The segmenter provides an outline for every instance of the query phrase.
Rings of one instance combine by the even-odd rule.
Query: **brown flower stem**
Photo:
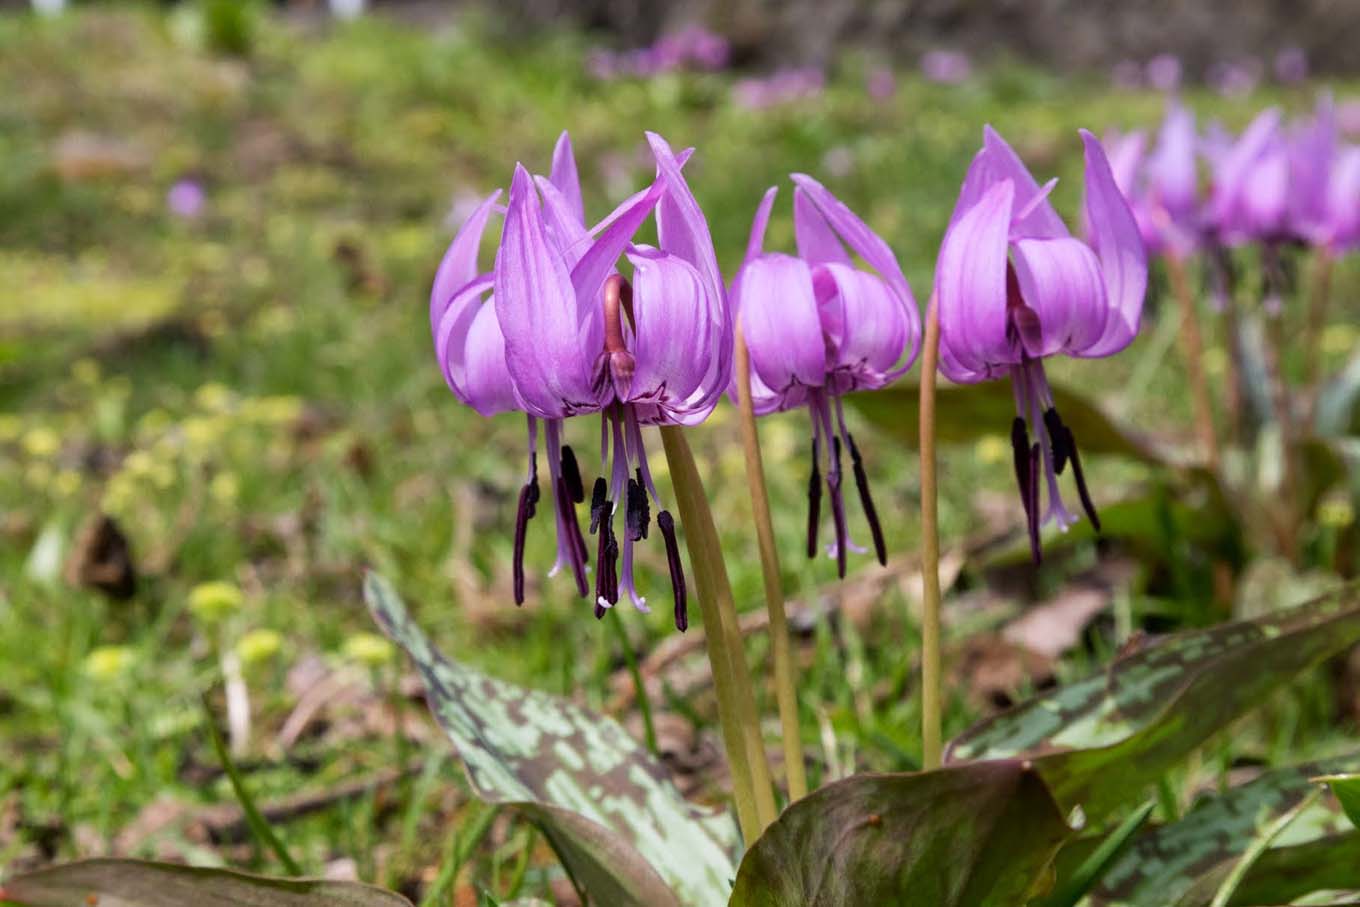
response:
[[[939,576],[940,547],[939,542],[935,413],[937,369],[940,338],[939,311],[933,295],[927,310],[920,386],[919,427],[921,497],[923,606],[922,629],[922,674],[921,687],[923,769],[929,770],[940,767],[942,754],[941,677],[941,590]]]
[[[739,403],[739,421],[761,565],[766,605],[768,612],[776,698],[779,712],[789,798],[791,802],[802,799],[808,791],[803,755],[790,640],[779,560],[775,542],[758,432],[752,399],[749,351],[739,322],[735,340],[735,372]]]
[[[1168,273],[1174,294],[1180,304],[1182,350],[1194,400],[1197,429],[1210,471],[1217,473],[1220,462],[1220,452],[1215,428],[1212,401],[1203,368],[1203,356],[1204,350],[1194,296],[1187,274],[1184,260],[1171,254],[1166,259]]]
[[[1281,451],[1281,483],[1279,509],[1281,524],[1279,535],[1283,556],[1296,563],[1299,555],[1297,540],[1300,511],[1301,488],[1298,478],[1298,448],[1296,444],[1292,397],[1284,371],[1284,332],[1282,312],[1283,306],[1284,281],[1278,247],[1266,243],[1261,251],[1264,274],[1263,306],[1267,323],[1264,347],[1264,362],[1275,419],[1279,427]]]
[[[682,523],[704,624],[706,644],[714,678],[725,748],[731,769],[739,822],[748,846],[777,816],[771,779],[755,707],[753,687],[736,618],[734,602],[717,531],[695,460],[681,427],[661,425],[660,430]]]
[[[1321,338],[1326,327],[1330,304],[1333,257],[1327,249],[1319,249],[1315,256],[1312,288],[1305,345],[1309,372],[1308,381],[1310,391],[1315,401],[1322,362]]]

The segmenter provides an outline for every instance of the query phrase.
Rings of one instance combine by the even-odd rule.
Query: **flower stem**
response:
[[[660,428],[694,576],[705,627],[705,638],[716,689],[724,743],[731,770],[739,821],[746,843],[751,844],[776,816],[771,780],[756,715],[752,684],[736,620],[734,602],[717,532],[693,455],[680,426],[664,426]]]
[[[1330,304],[1333,257],[1329,250],[1319,249],[1315,257],[1312,289],[1308,320],[1306,346],[1309,375],[1308,383],[1314,400],[1316,400],[1318,379],[1320,374],[1323,356],[1320,346],[1322,335],[1326,327],[1328,311]]]
[[[1187,274],[1184,260],[1174,255],[1168,255],[1166,260],[1169,279],[1180,306],[1182,350],[1194,400],[1197,428],[1209,468],[1216,473],[1219,467],[1220,457],[1211,398],[1203,367],[1203,342],[1193,294]]]
[[[752,400],[749,350],[739,323],[735,343],[735,374],[739,400],[740,427],[760,557],[769,624],[776,696],[779,712],[789,798],[791,802],[802,799],[808,791],[803,755],[788,624],[781,582],[781,571],[774,536],[757,426]]]
[[[642,717],[645,743],[650,753],[655,756],[659,754],[657,741],[649,697],[640,670],[637,658],[624,624],[621,609],[616,607],[609,610],[613,613],[605,614],[605,620],[614,630],[622,650],[625,663],[634,687],[636,700]]]
[[[939,311],[934,297],[928,305],[920,384],[919,427],[921,497],[923,607],[922,630],[922,765],[925,770],[937,769],[941,763],[942,742],[941,693],[941,626],[940,619],[941,593],[939,577],[939,541],[935,421],[936,384],[940,337]]]

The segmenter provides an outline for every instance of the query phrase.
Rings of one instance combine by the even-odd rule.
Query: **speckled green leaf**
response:
[[[1204,797],[1180,820],[1145,833],[1107,871],[1091,897],[1092,907],[1204,907],[1209,904],[1226,874],[1275,821],[1297,807],[1318,788],[1311,779],[1321,772],[1347,770],[1360,766],[1360,755],[1271,771],[1224,794]],[[1332,797],[1305,806],[1249,870],[1230,903],[1241,906],[1282,904],[1321,889],[1353,884],[1360,878],[1360,864],[1355,861],[1357,838]]]
[[[1360,641],[1360,584],[1351,584],[1301,606],[1259,618],[1171,636],[1150,643],[1116,660],[1105,673],[1059,688],[972,727],[949,745],[948,761],[1029,757],[1065,809],[1080,805],[1091,819],[1098,820],[1118,806],[1143,797],[1146,785],[1220,729],[1262,701],[1264,696],[1305,668]]]
[[[1360,829],[1360,774],[1331,774],[1314,780],[1328,784],[1344,811],[1354,826]]]
[[[747,853],[740,866],[730,907],[867,907],[872,904],[899,907],[1014,907],[1048,886],[1051,860],[1070,831],[1042,780],[1018,760],[954,766],[932,772],[886,775],[859,775],[827,786],[788,807]]]
[[[407,899],[395,893],[358,883],[260,877],[231,871],[134,860],[94,859],[50,867],[6,880],[0,888],[0,902],[28,907],[111,907],[201,907],[412,907]]]
[[[936,428],[938,440],[945,443],[971,443],[991,434],[1008,438],[1015,413],[1014,397],[1008,381],[992,381],[969,385],[942,385],[937,388]],[[1056,406],[1066,424],[1070,426],[1083,454],[1111,454],[1151,464],[1165,464],[1174,458],[1171,452],[1155,445],[1148,438],[1118,424],[1084,397],[1059,385],[1052,386]],[[901,382],[874,392],[849,395],[846,399],[877,427],[913,447],[919,445],[919,386],[913,383]]]
[[[390,583],[371,572],[365,579],[365,596],[374,617],[386,633],[407,651],[425,680],[432,711],[454,743],[475,791],[486,801],[514,806],[536,821],[580,885],[599,903],[618,907],[708,906],[725,903],[735,871],[731,855],[737,851],[737,833],[731,816],[686,802],[658,763],[613,720],[547,693],[525,689],[488,677],[442,655],[414,623]]]

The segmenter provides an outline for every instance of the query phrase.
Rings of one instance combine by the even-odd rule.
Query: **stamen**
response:
[[[1029,500],[1027,506],[1029,517],[1029,529],[1032,558],[1035,565],[1039,565],[1042,561],[1040,541],[1039,490],[1039,476],[1041,457],[1041,445],[1037,442],[1032,445],[1029,454],[1029,471],[1028,484]]]
[[[607,495],[607,483],[603,477],[597,477],[593,486],[590,513],[590,522],[589,531],[592,535],[596,533],[600,525],[601,520],[609,505],[606,499]]]
[[[584,539],[579,526],[574,506],[571,502],[569,484],[565,477],[559,476],[557,484],[557,501],[560,514],[561,526],[565,529],[573,573],[579,595],[586,596],[589,590],[585,567],[588,560],[588,553]]]
[[[525,599],[524,553],[528,520],[533,517],[538,491],[537,482],[524,484],[519,495],[514,532],[513,551],[513,592],[516,605],[522,605]]]
[[[877,557],[880,564],[886,566],[886,547],[880,523],[870,491],[867,474],[864,468],[862,458],[851,434],[846,431],[846,436],[850,449],[855,480],[863,509],[870,528]]]
[[[688,627],[686,582],[676,536],[673,516],[666,510],[661,510],[657,516],[657,524],[664,539],[674,599],[674,616],[676,629],[684,633]]]
[[[833,435],[833,463],[828,478],[828,486],[831,496],[833,517],[836,539],[836,553],[838,577],[843,579],[846,575],[847,567],[848,533],[846,523],[841,485],[841,445],[839,437]]]
[[[817,539],[822,487],[819,463],[819,443],[815,434],[812,441],[812,468],[808,488],[809,509],[808,514],[807,537],[807,554],[809,558],[815,558],[817,551]]]
[[[1065,436],[1069,451],[1078,492],[1083,508],[1096,532],[1101,533],[1101,524],[1085,481],[1075,440],[1070,428],[1064,426]]]
[[[1058,476],[1062,474],[1072,451],[1068,442],[1071,434],[1065,425],[1054,407],[1050,407],[1043,412],[1043,420],[1048,432],[1054,463],[1054,469]]]
[[[640,476],[636,479],[629,478],[627,485],[625,528],[629,539],[635,540],[646,539],[650,519],[647,495],[642,486]]]
[[[561,473],[566,480],[571,500],[575,503],[580,503],[584,501],[584,487],[577,461],[573,450],[570,445],[562,445]]]
[[[617,381],[626,384],[631,381],[635,368],[635,360],[627,348],[623,331],[623,315],[625,309],[632,310],[632,288],[621,275],[613,274],[606,280],[603,290],[604,324],[604,355],[607,359],[609,370]]]
[[[1038,544],[1037,498],[1032,492],[1032,486],[1037,483],[1037,473],[1032,458],[1032,449],[1024,419],[1017,416],[1013,421],[1011,435],[1013,451],[1013,464],[1025,514],[1027,532],[1030,538],[1032,555],[1035,563],[1039,563]]]
[[[606,500],[605,505],[606,517],[601,521],[597,554],[596,598],[595,613],[596,618],[602,618],[606,609],[618,601],[617,560],[619,549],[612,527],[612,502]]]

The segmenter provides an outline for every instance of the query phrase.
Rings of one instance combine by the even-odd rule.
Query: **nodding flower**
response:
[[[649,534],[653,504],[671,575],[677,628],[687,628],[686,585],[672,515],[665,510],[648,467],[642,429],[649,425],[697,424],[710,413],[731,379],[732,325],[707,223],[680,170],[690,153],[675,154],[661,136],[647,135],[658,168],[654,183],[625,201],[594,228],[587,230],[569,138],[564,133],[556,148],[550,177],[532,176],[522,165],[515,168],[493,272],[477,273],[476,249],[497,195],[488,198],[458,233],[436,278],[430,309],[439,359],[454,395],[485,415],[514,409],[528,414],[530,445],[528,477],[521,491],[515,529],[515,597],[522,602],[524,536],[539,499],[536,460],[537,423],[543,420],[558,538],[558,567],[570,566],[581,595],[588,595],[586,543],[574,507],[587,499],[579,461],[562,439],[563,422],[572,416],[601,415],[601,474],[591,490],[589,532],[597,535],[594,596],[597,618],[625,592],[638,609],[649,610],[634,580],[633,547]],[[647,218],[656,219],[657,247],[632,242]],[[614,513],[624,508],[622,540],[614,532]],[[631,281],[618,270],[624,262],[631,268]]]
[[[1198,189],[1196,125],[1193,112],[1173,99],[1169,104],[1155,147],[1148,154],[1145,133],[1135,131],[1107,140],[1109,161],[1116,182],[1133,211],[1145,246],[1150,254],[1170,255],[1182,259],[1193,253],[1200,244],[1202,229]]]
[[[886,563],[886,548],[860,452],[846,425],[840,397],[847,392],[881,388],[907,371],[919,350],[920,319],[911,290],[891,249],[862,220],[813,178],[796,173],[793,206],[798,255],[763,251],[763,241],[778,187],[769,188],[755,214],[745,259],[732,284],[733,309],[750,352],[752,401],[758,415],[807,406],[812,418],[812,472],[809,484],[808,557],[816,556],[823,470],[831,502],[835,540],[829,548],[842,578],[846,572],[847,550],[855,547],[849,538],[842,495],[842,450],[848,447],[856,485],[879,562]],[[849,252],[857,253],[876,273],[855,266]]]
[[[1064,530],[1078,519],[1064,507],[1057,479],[1070,463],[1082,506],[1098,532],[1100,522],[1083,474],[1076,438],[1057,413],[1042,361],[1057,353],[1085,359],[1109,356],[1127,347],[1138,332],[1147,280],[1146,254],[1135,218],[1117,184],[1100,143],[1084,129],[1087,242],[1075,239],[1047,200],[1056,179],[1041,188],[1012,149],[988,126],[983,147],[970,166],[937,260],[935,288],[940,322],[940,372],[953,382],[972,383],[1010,376],[1018,413],[1011,426],[1015,469],[1035,563],[1041,559],[1039,525],[1052,521]],[[1048,487],[1048,509],[1040,516],[1041,472]]]

